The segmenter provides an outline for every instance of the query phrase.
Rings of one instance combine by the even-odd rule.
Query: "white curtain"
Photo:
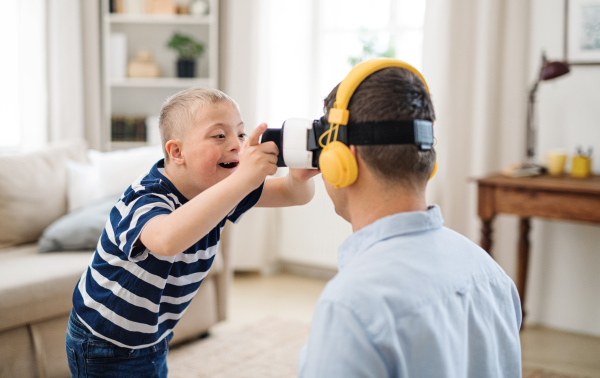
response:
[[[100,144],[100,89],[99,85],[100,69],[99,40],[99,2],[80,0],[47,0],[47,38],[48,106],[48,117],[49,141],[53,141],[76,138],[87,139],[91,147],[99,148]]]
[[[264,120],[264,114],[259,114],[261,105],[265,100],[266,84],[262,75],[266,61],[262,56],[265,47],[262,43],[261,13],[263,0],[221,0],[220,5],[220,79],[219,88],[234,98],[239,105],[247,133]],[[279,234],[277,218],[277,209],[260,209],[256,208],[244,215],[236,226],[227,225],[221,247],[229,249],[235,270],[261,271],[267,273],[273,268],[277,258],[274,242]]]
[[[530,2],[521,0],[486,1],[466,0],[428,0],[425,23],[423,73],[429,84],[437,118],[434,128],[436,133],[439,171],[428,187],[429,203],[436,203],[441,206],[447,226],[478,242],[480,238],[480,222],[477,216],[477,192],[473,179],[501,171],[503,167],[522,160],[524,153],[525,117],[528,76]],[[494,253],[506,249],[508,254],[496,253],[495,257],[508,273],[514,277],[514,254],[516,243],[516,219],[496,219],[494,226]],[[503,249],[503,240],[508,240],[509,244]]]
[[[99,1],[80,0],[81,4],[80,22],[83,27],[81,40],[82,44],[83,60],[82,78],[83,88],[83,126],[85,138],[90,148],[101,149],[104,141],[103,138],[108,134],[102,132],[101,125],[101,69],[100,38],[101,34],[100,19],[100,8]]]
[[[46,107],[46,48],[44,36],[45,32],[45,0],[11,0],[3,3],[4,7],[0,14],[2,51],[2,60],[0,64],[0,82],[3,86],[0,90],[0,112],[3,118],[0,134],[2,145],[10,150],[30,151],[44,146],[47,140],[46,125],[47,112]]]
[[[47,6],[47,28],[48,66],[48,111],[49,137],[50,141],[84,137],[83,128],[83,60],[81,36],[82,32],[80,12],[80,0],[49,0]]]
[[[91,147],[99,148],[101,139],[100,116],[101,99],[100,92],[100,52],[99,1],[73,0],[8,0],[4,11],[0,15],[4,58],[0,64],[0,81],[4,84],[0,93],[0,110],[6,122],[1,126],[0,135],[3,139],[0,145],[7,150],[29,151],[41,148],[49,142],[66,139],[85,138]]]

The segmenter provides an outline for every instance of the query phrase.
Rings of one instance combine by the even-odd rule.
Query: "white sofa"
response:
[[[109,186],[142,172],[131,172],[146,159],[154,159],[149,150],[106,153],[88,151],[83,141],[68,141],[31,153],[0,157],[0,377],[69,377],[65,348],[65,337],[73,290],[79,278],[91,259],[95,242],[101,231],[93,231],[92,223],[105,222],[108,216],[108,208],[104,219],[98,209],[107,206],[103,196],[102,190],[112,190],[106,187],[98,189],[98,183],[104,179]],[[233,273],[228,258],[220,251],[208,276],[184,316],[175,329],[172,345],[207,333],[210,326],[225,318],[227,289]],[[61,250],[43,253],[39,250]],[[69,212],[69,207],[79,207]],[[106,174],[114,176],[107,180]]]

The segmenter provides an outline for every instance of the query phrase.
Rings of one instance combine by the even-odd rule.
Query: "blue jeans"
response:
[[[66,349],[71,377],[153,377],[167,377],[168,371],[166,358],[168,350],[168,344],[173,335],[172,333],[160,342],[152,346],[140,349],[132,349],[120,347],[93,335],[79,320],[73,309],[70,316],[66,339]]]

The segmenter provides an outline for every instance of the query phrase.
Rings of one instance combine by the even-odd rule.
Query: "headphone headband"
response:
[[[340,84],[336,94],[336,102],[329,112],[328,122],[331,124],[347,125],[349,117],[349,113],[347,109],[350,100],[356,89],[364,79],[373,73],[382,69],[390,67],[397,67],[406,69],[417,75],[425,85],[425,89],[429,92],[428,86],[424,78],[419,71],[412,66],[402,61],[389,58],[376,58],[361,63],[355,66]]]
[[[413,67],[405,62],[388,58],[378,58],[363,62],[354,67],[338,87],[335,104],[329,110],[328,122],[330,127],[319,139],[319,144],[324,148],[319,157],[319,165],[324,179],[336,188],[345,187],[354,183],[358,176],[358,170],[355,157],[344,143],[338,140],[338,134],[344,134],[346,127],[341,129],[341,125],[348,126],[349,116],[348,105],[353,94],[362,81],[375,72],[388,67],[396,67],[405,69],[417,75],[423,83],[429,94],[429,89],[423,76]],[[422,149],[430,149],[433,142],[433,122],[425,121],[421,123],[414,121],[410,139]],[[364,134],[358,139],[364,139],[370,143],[374,140],[368,133],[373,132],[371,123],[365,131],[357,126],[357,135]],[[437,169],[437,160],[430,177],[434,175]],[[398,142],[408,138],[399,136]],[[323,145],[322,140],[327,136],[327,142]]]

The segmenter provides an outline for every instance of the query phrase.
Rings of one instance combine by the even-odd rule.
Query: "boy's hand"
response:
[[[251,132],[247,140],[243,142],[241,150],[239,155],[240,159],[239,165],[235,173],[254,188],[258,187],[265,180],[266,176],[275,174],[277,170],[277,160],[279,152],[278,148],[274,142],[259,143],[260,137],[267,129],[267,123],[262,123]]]

